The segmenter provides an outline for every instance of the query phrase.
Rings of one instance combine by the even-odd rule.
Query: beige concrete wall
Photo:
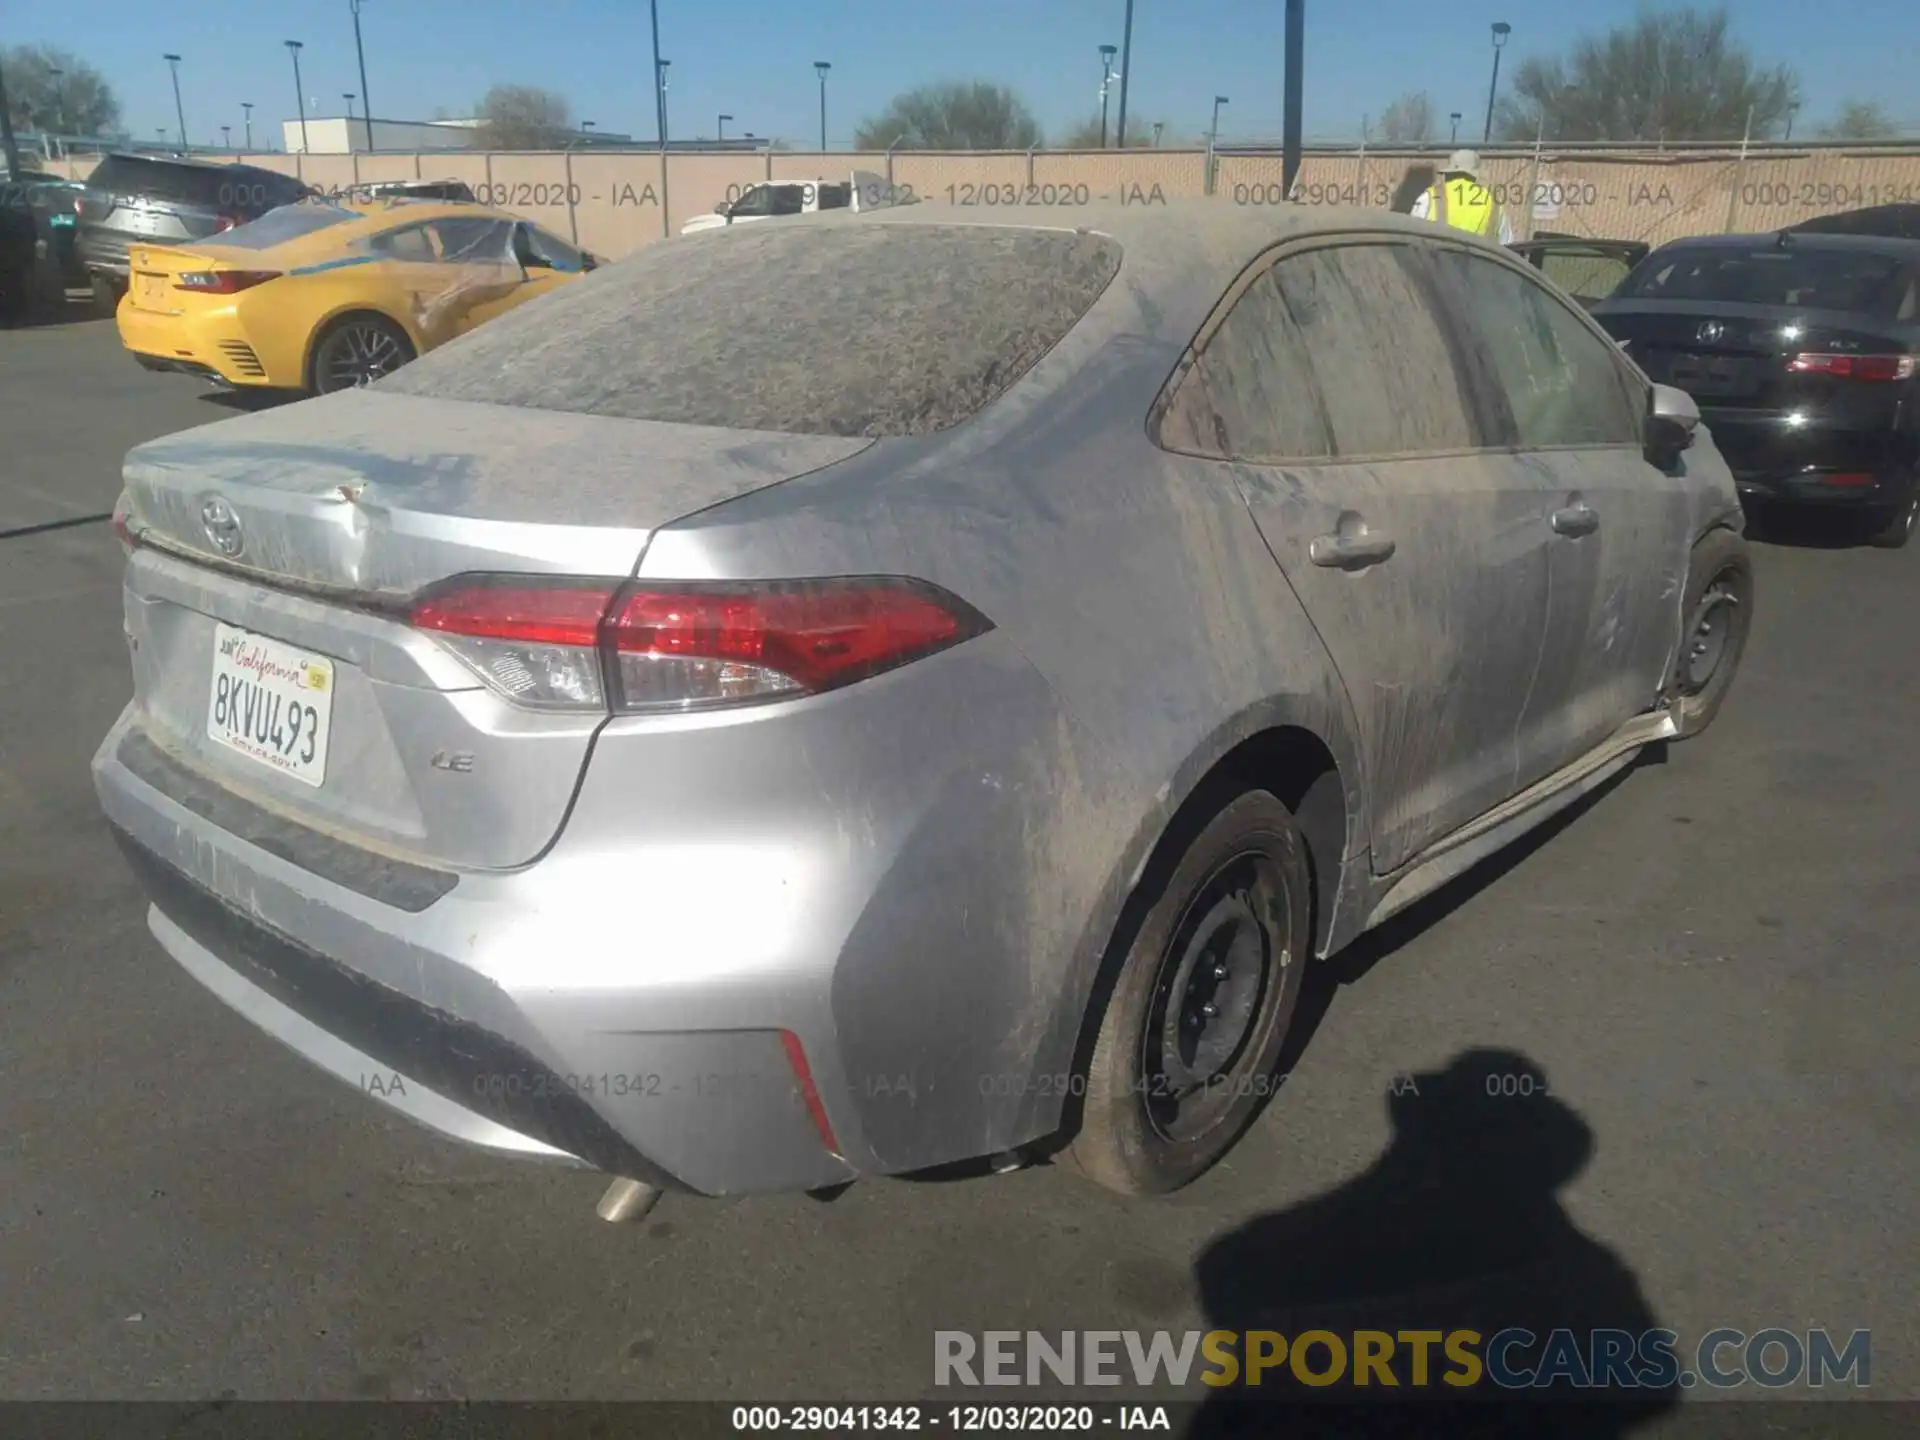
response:
[[[328,189],[390,178],[459,178],[483,199],[533,218],[598,253],[617,258],[661,238],[757,181],[844,179],[856,168],[888,176],[901,194],[984,212],[1043,209],[1103,198],[1151,204],[1206,193],[1203,151],[1106,151],[1082,152],[833,154],[672,154],[634,152],[263,155],[248,160]],[[1920,146],[1896,152],[1819,151],[1739,157],[1725,153],[1639,152],[1489,155],[1483,177],[1503,204],[1518,235],[1544,230],[1660,243],[1689,234],[1768,230],[1832,211],[1882,203],[1920,203]],[[1414,155],[1378,152],[1307,155],[1299,179],[1305,204],[1385,206]],[[1215,203],[1267,206],[1283,203],[1280,156],[1222,154],[1217,160]],[[69,174],[84,178],[93,160],[63,161]]]

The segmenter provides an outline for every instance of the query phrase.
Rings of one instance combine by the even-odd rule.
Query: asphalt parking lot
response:
[[[1310,1000],[1288,1085],[1226,1165],[1169,1201],[1126,1203],[1052,1167],[1002,1177],[862,1183],[829,1204],[798,1195],[724,1203],[669,1196],[644,1224],[613,1228],[592,1215],[602,1180],[470,1154],[395,1119],[263,1038],[175,967],[146,935],[143,905],[96,811],[86,763],[129,692],[114,541],[104,515],[128,445],[233,413],[194,380],[140,371],[102,321],[0,334],[0,1295],[0,1398],[873,1398],[929,1395],[935,1330],[1187,1329],[1241,1324],[1256,1305],[1307,1299],[1368,1325],[1369,1307],[1499,1315],[1508,1304],[1581,1325],[1872,1330],[1872,1397],[1920,1399],[1920,1145],[1915,1145],[1920,905],[1920,553],[1868,550],[1827,526],[1757,546],[1757,623],[1739,683],[1712,733],[1633,770],[1559,826],[1425,903],[1329,966]],[[1551,1097],[1512,1102],[1517,1140],[1499,1171],[1404,1162],[1423,1113],[1392,1093],[1484,1047],[1519,1053],[1550,1077]]]

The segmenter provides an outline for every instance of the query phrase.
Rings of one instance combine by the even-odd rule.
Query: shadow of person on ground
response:
[[[1327,1194],[1252,1221],[1210,1243],[1196,1266],[1202,1302],[1212,1329],[1277,1331],[1289,1344],[1310,1329],[1332,1332],[1347,1350],[1346,1365],[1336,1384],[1304,1385],[1290,1368],[1293,1354],[1263,1374],[1261,1386],[1220,1389],[1204,1403],[1189,1434],[1207,1436],[1274,1434],[1279,1407],[1313,1403],[1306,1419],[1316,1434],[1389,1436],[1543,1434],[1589,1440],[1618,1436],[1676,1403],[1678,1388],[1632,1353],[1628,1364],[1651,1381],[1645,1388],[1575,1389],[1565,1381],[1531,1391],[1501,1388],[1493,1375],[1545,1366],[1556,1330],[1572,1331],[1583,1363],[1591,1363],[1590,1336],[1596,1330],[1625,1332],[1635,1345],[1658,1324],[1635,1278],[1618,1256],[1574,1225],[1555,1193],[1583,1170],[1595,1147],[1592,1131],[1525,1055],[1480,1048],[1462,1053],[1440,1071],[1400,1077],[1387,1097],[1394,1137],[1369,1170]],[[1414,1385],[1412,1346],[1400,1333],[1476,1331],[1484,1376],[1473,1386],[1447,1385],[1445,1375],[1466,1373],[1437,1340],[1430,1346],[1427,1385]],[[1354,1332],[1379,1331],[1395,1339],[1389,1362],[1399,1385],[1354,1386]],[[1506,1363],[1497,1372],[1489,1341],[1516,1327],[1535,1337],[1501,1350]],[[1308,1375],[1328,1374],[1333,1352],[1318,1343],[1304,1357]]]

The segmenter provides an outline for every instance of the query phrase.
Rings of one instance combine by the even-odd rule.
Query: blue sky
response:
[[[1098,109],[1099,43],[1120,44],[1125,0],[970,0],[934,6],[903,0],[660,0],[661,53],[670,60],[670,133],[676,138],[713,134],[718,113],[735,116],[727,132],[782,136],[803,143],[818,132],[815,59],[829,60],[829,143],[847,144],[857,123],[900,89],[928,80],[985,78],[1013,85],[1054,133]],[[57,44],[102,69],[123,99],[127,127],[138,137],[175,122],[165,51],[179,52],[189,140],[217,144],[221,123],[241,131],[241,101],[255,101],[255,124],[294,116],[293,76],[283,39],[301,39],[304,88],[322,113],[344,114],[343,91],[360,91],[348,0],[256,0],[256,4],[162,5],[143,0],[6,0],[0,42]],[[362,21],[375,114],[396,120],[465,113],[494,81],[536,84],[566,94],[577,118],[652,139],[648,10],[644,1],[365,0]],[[1429,89],[1440,112],[1464,111],[1463,135],[1483,116],[1490,59],[1488,22],[1503,18],[1515,27],[1502,69],[1636,15],[1642,0],[1476,0],[1472,5],[1418,0],[1307,0],[1306,128],[1310,136],[1357,136],[1362,120],[1408,89]],[[1165,120],[1175,134],[1203,133],[1214,94],[1226,95],[1223,136],[1278,136],[1284,7],[1280,0],[1136,0],[1129,122]],[[1806,101],[1800,124],[1810,128],[1848,98],[1879,100],[1908,125],[1920,125],[1913,66],[1920,53],[1918,0],[1853,0],[1816,7],[1805,0],[1737,0],[1735,30],[1762,62],[1790,61],[1800,70]]]

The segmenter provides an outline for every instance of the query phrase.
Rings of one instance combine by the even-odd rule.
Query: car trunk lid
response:
[[[1830,404],[1847,380],[1817,371],[1797,371],[1789,367],[1796,356],[1884,354],[1902,348],[1883,331],[1848,313],[1715,303],[1636,302],[1613,300],[1597,317],[1653,381],[1684,389],[1703,406],[1722,409],[1780,411]]]
[[[127,457],[121,513],[136,546],[128,575],[127,616],[135,670],[134,716],[148,738],[199,775],[288,820],[399,858],[456,869],[512,867],[537,857],[561,824],[603,713],[524,709],[485,686],[449,646],[406,623],[406,599],[449,576],[477,572],[629,576],[655,528],[708,505],[848,457],[872,442],[838,437],[769,435],[379,394],[363,390],[248,416],[141,445]],[[222,708],[239,675],[247,681],[240,747]],[[294,705],[311,706],[312,718],[288,727]],[[325,698],[304,691],[318,677]]]

